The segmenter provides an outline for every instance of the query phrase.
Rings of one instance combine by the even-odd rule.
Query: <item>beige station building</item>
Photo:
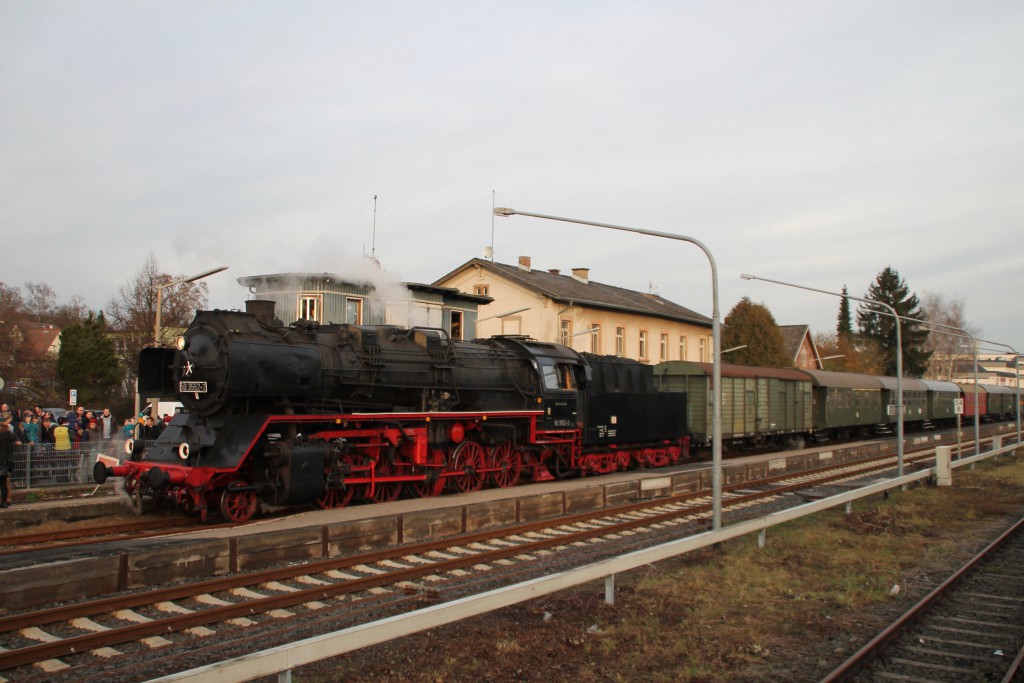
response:
[[[653,364],[668,360],[710,361],[712,351],[712,319],[656,295],[634,291],[591,280],[588,268],[574,268],[567,275],[556,269],[534,269],[531,258],[523,256],[515,266],[474,258],[434,282],[434,286],[453,288],[467,294],[489,297],[494,301],[480,308],[475,330],[477,338],[498,335],[525,335],[541,341],[558,342],[579,351],[630,358]]]

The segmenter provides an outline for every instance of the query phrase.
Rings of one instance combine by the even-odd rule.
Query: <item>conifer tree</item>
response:
[[[838,314],[837,329],[838,336],[841,338],[845,336],[847,337],[853,335],[852,318],[850,305],[850,301],[847,297],[848,293],[847,287],[844,283],[842,290],[842,297]]]
[[[877,343],[884,356],[883,374],[893,376],[897,374],[896,355],[896,322],[887,308],[862,302],[857,313],[859,331],[863,338]],[[920,309],[918,297],[911,293],[905,282],[891,266],[887,266],[876,278],[864,298],[885,303],[892,307],[901,318],[923,319],[924,315]],[[901,320],[902,375],[909,377],[921,377],[927,370],[931,353],[924,348],[930,332],[917,323]]]
[[[116,393],[123,371],[116,356],[113,343],[105,330],[105,322],[102,312],[96,317],[90,312],[86,319],[61,331],[61,342],[57,364],[59,376],[67,389],[77,389],[78,401],[80,405],[98,404],[106,401]]]

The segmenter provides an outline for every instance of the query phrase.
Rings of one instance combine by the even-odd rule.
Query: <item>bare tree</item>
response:
[[[201,282],[184,283],[168,287],[169,283],[181,279],[185,276],[174,276],[161,272],[152,251],[137,272],[132,274],[119,289],[116,297],[110,300],[105,311],[107,321],[119,339],[119,348],[126,366],[126,389],[132,393],[137,373],[137,361],[141,349],[155,344],[154,333],[158,287],[163,287],[161,297],[161,343],[165,343],[189,323],[196,311],[206,306],[208,299],[208,286]]]
[[[973,360],[973,350],[970,346],[970,340],[960,332],[943,328],[930,328],[932,333],[928,337],[927,348],[932,351],[933,361],[925,378],[950,381],[955,374],[956,365],[962,360]],[[945,326],[966,330],[977,338],[981,330],[967,321],[965,311],[966,305],[962,299],[947,298],[943,293],[926,291],[921,296],[922,317],[926,320]]]
[[[82,298],[76,294],[67,304],[57,305],[55,291],[48,284],[27,282],[25,286],[27,298],[20,289],[0,283],[0,377],[4,377],[6,386],[1,395],[6,402],[55,404],[63,393],[56,367],[56,357],[41,350],[28,341],[31,331],[40,327],[54,325],[59,329],[78,323],[86,317],[88,310]]]

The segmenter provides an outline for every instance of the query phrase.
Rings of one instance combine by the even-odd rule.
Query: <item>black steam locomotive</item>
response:
[[[582,355],[562,345],[509,336],[463,342],[450,339],[442,329],[320,324],[303,319],[286,326],[274,317],[274,302],[249,301],[246,312],[200,311],[173,349],[149,348],[139,358],[140,393],[178,397],[187,410],[175,416],[155,443],[126,442],[130,459],[113,468],[97,462],[93,478],[122,477],[134,508],[140,513],[151,499],[169,499],[204,519],[216,506],[228,520],[247,521],[258,508],[313,503],[322,508],[342,507],[357,498],[380,502],[403,496],[436,496],[446,490],[475,491],[487,484],[507,488],[525,475],[534,481],[674,463],[688,456],[685,394],[654,391],[652,368],[633,361]]]

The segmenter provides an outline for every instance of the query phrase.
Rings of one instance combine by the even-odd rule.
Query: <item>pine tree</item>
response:
[[[837,332],[839,337],[850,337],[853,333],[852,320],[850,304],[850,300],[847,298],[848,294],[847,286],[844,284],[842,290],[842,297],[840,305],[837,323]]]
[[[123,371],[115,354],[113,342],[105,331],[105,321],[102,313],[97,317],[90,312],[86,319],[63,330],[57,366],[59,375],[66,388],[75,388],[78,392],[79,405],[107,403],[117,391]]]
[[[884,375],[895,376],[897,371],[896,356],[896,323],[891,313],[883,307],[862,302],[857,313],[858,325],[862,337],[877,343],[884,354]],[[918,297],[911,293],[906,284],[895,269],[888,265],[877,277],[864,297],[890,305],[901,318],[923,319],[924,315],[920,309]],[[924,349],[929,332],[916,323],[901,320],[903,375],[910,377],[921,377],[927,370],[931,352]]]
[[[745,347],[731,352],[723,358],[724,362],[741,365],[777,368],[792,367],[792,361],[785,353],[783,335],[770,311],[762,304],[755,304],[746,297],[736,304],[723,321],[722,346],[726,349],[739,346]]]

